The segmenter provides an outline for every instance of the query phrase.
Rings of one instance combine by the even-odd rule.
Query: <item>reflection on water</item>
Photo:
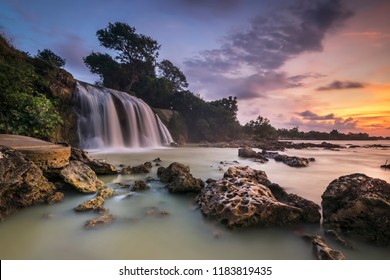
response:
[[[117,189],[118,195],[106,201],[105,206],[117,219],[110,226],[92,230],[86,230],[82,227],[87,220],[97,217],[97,213],[75,213],[72,208],[94,195],[83,195],[67,192],[65,201],[56,205],[48,205],[36,206],[19,212],[9,217],[0,224],[0,259],[313,259],[311,248],[300,236],[300,232],[321,233],[321,228],[316,226],[298,226],[280,229],[266,229],[256,228],[241,230],[229,230],[218,224],[205,219],[194,205],[192,195],[170,195],[159,181],[150,182],[151,190],[127,196],[128,188],[118,185],[119,182],[131,181],[148,176],[156,177],[157,166],[154,166],[151,173],[146,175],[133,175],[101,176],[102,180],[111,187]],[[175,161],[190,165],[192,174],[205,180],[209,178],[219,179],[229,166],[219,162],[239,160],[240,165],[246,165],[266,171],[271,181],[279,184],[288,190],[321,204],[321,195],[330,181],[342,175],[358,172],[390,181],[390,172],[377,167],[390,158],[390,150],[377,148],[357,148],[338,151],[320,150],[289,150],[287,154],[308,157],[315,157],[316,161],[307,168],[292,168],[272,160],[265,165],[237,157],[237,149],[203,148],[188,147],[176,149],[146,150],[116,154],[96,153],[92,156],[114,164],[136,165],[159,157],[163,160],[161,165],[166,166]],[[346,249],[328,240],[330,246],[343,252],[348,259],[390,259],[390,248],[382,248],[353,242],[354,249]],[[169,215],[162,215],[160,211],[164,211]]]

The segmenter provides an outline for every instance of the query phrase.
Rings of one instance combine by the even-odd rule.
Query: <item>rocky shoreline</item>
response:
[[[119,190],[109,188],[95,174],[144,174],[144,179],[122,184],[130,191],[124,193],[130,197],[134,192],[150,190],[149,182],[156,180],[149,175],[153,165],[158,167],[156,179],[166,184],[168,192],[179,195],[185,193],[192,194],[197,207],[207,219],[211,219],[233,229],[248,227],[281,227],[304,224],[321,224],[321,217],[326,236],[349,248],[349,240],[358,240],[382,246],[390,246],[390,184],[382,180],[371,178],[363,174],[352,174],[340,177],[331,182],[323,194],[321,207],[313,202],[295,194],[286,192],[284,188],[270,181],[265,172],[245,166],[240,166],[238,162],[231,162],[227,170],[219,180],[193,178],[190,167],[177,162],[167,165],[158,158],[152,161],[132,167],[123,165],[117,167],[105,162],[93,160],[81,149],[72,148],[68,163],[61,167],[39,166],[26,156],[8,147],[0,146],[0,221],[22,208],[41,203],[53,204],[63,201],[65,189],[72,189],[82,194],[95,194],[94,197],[74,207],[75,212],[94,211],[100,214],[97,218],[85,222],[85,228],[89,229],[112,223],[117,218],[104,207],[105,200],[115,195],[124,194]],[[238,155],[266,161],[282,157],[285,164],[294,167],[307,167],[313,159],[297,158],[266,150],[259,152],[247,147],[240,147]],[[344,259],[343,254],[330,248],[325,242],[325,238],[316,234],[304,233],[302,237],[311,242],[317,259]],[[161,217],[168,216],[169,212],[162,210],[155,210],[153,215]],[[328,148],[334,149],[336,147],[323,144]]]

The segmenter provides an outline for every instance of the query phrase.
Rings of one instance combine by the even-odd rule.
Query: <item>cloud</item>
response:
[[[197,56],[184,60],[184,70],[189,77],[191,89],[202,93],[208,98],[220,97],[224,95],[234,95],[240,98],[246,98],[265,97],[268,91],[303,86],[303,80],[310,78],[319,78],[325,76],[318,73],[310,73],[289,77],[279,69],[285,62],[305,52],[322,51],[322,42],[326,34],[339,28],[353,13],[342,5],[341,0],[331,0],[319,1],[296,1],[297,4],[279,9],[265,15],[259,15],[251,20],[247,29],[233,32],[222,38],[220,47],[202,52]],[[218,88],[217,93],[211,90]],[[206,83],[204,75],[208,75]],[[219,86],[212,86],[213,83]]]
[[[359,82],[347,81],[339,81],[337,80],[325,86],[317,88],[317,91],[337,90],[352,89],[360,88],[364,88],[365,86],[365,85]]]
[[[85,66],[83,61],[83,57],[87,56],[92,51],[86,47],[86,43],[83,38],[77,35],[73,34],[69,34],[64,36],[64,40],[60,43],[55,46],[55,48],[60,56],[66,59],[66,66],[73,68],[79,69],[83,69]]]
[[[187,66],[192,67],[197,66],[218,72],[236,71],[238,67],[243,67],[248,66],[258,71],[264,72],[278,69],[289,59],[304,52],[311,51],[322,51],[322,41],[326,33],[339,27],[352,15],[352,12],[344,7],[339,0],[330,0],[326,1],[301,1],[299,6],[298,4],[276,12],[266,17],[262,16],[257,16],[250,23],[248,30],[232,33],[224,38],[224,42],[219,49],[209,50],[202,52],[201,56],[190,59],[185,62]]]
[[[294,117],[288,122],[284,124],[288,126],[299,127],[300,130],[305,131],[312,131],[310,130],[319,131],[323,131],[327,132],[335,129],[342,132],[347,132],[358,131],[358,121],[349,116],[348,118],[336,117],[333,113],[322,117],[324,119],[314,119],[316,118],[310,119],[311,118],[306,119],[298,118]],[[313,115],[319,116],[317,115],[313,113]]]
[[[335,119],[335,115],[332,113],[327,115],[321,116],[314,113],[308,110],[307,111],[301,112],[296,114],[302,117],[303,119],[308,120],[331,120]]]

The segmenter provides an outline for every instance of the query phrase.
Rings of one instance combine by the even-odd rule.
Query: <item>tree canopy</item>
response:
[[[107,28],[98,30],[96,34],[101,45],[116,52],[115,58],[106,53],[104,54],[97,52],[93,52],[83,60],[91,72],[100,75],[102,86],[110,87],[119,90],[130,92],[134,83],[139,81],[140,77],[145,74],[154,72],[154,69],[160,46],[154,39],[145,35],[136,33],[136,29],[125,23],[117,22],[108,24]]]
[[[52,51],[48,49],[44,49],[43,51],[38,50],[36,57],[37,58],[41,59],[57,67],[63,67],[65,64],[66,60],[57,55]]]

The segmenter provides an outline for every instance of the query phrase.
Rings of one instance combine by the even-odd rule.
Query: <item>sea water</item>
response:
[[[317,225],[276,228],[254,228],[230,230],[214,221],[206,219],[194,203],[194,194],[170,194],[162,183],[157,180],[149,182],[150,190],[134,193],[130,192],[128,185],[132,185],[136,179],[144,179],[148,176],[157,179],[157,167],[154,161],[151,173],[139,175],[113,175],[100,177],[108,186],[116,190],[117,195],[107,200],[104,205],[117,219],[110,225],[88,230],[84,228],[85,221],[99,217],[98,213],[76,213],[73,208],[95,195],[85,195],[74,192],[66,192],[64,201],[54,205],[40,205],[21,210],[5,219],[0,225],[0,259],[7,259],[201,259],[205,260],[218,259],[297,259],[302,260],[314,258],[311,245],[301,238],[302,233],[323,234],[321,227]],[[340,176],[358,172],[390,182],[390,172],[379,167],[390,158],[390,150],[386,148],[349,148],[338,151],[318,149],[288,150],[282,153],[305,157],[313,157],[317,160],[305,168],[293,168],[271,159],[268,163],[262,164],[252,160],[238,157],[238,148],[215,148],[184,147],[159,149],[94,151],[91,155],[95,158],[117,165],[137,165],[158,158],[162,159],[161,166],[167,166],[174,161],[189,165],[193,176],[204,180],[221,178],[229,166],[236,165],[246,166],[265,171],[272,182],[277,183],[289,191],[320,204],[322,194],[330,182]],[[325,236],[328,245],[334,249],[342,251],[347,259],[390,259],[390,249],[353,241],[353,249],[344,248]],[[373,142],[382,145],[390,144],[390,142]],[[370,143],[350,142],[354,144],[363,145]],[[161,215],[164,211],[169,215]]]

